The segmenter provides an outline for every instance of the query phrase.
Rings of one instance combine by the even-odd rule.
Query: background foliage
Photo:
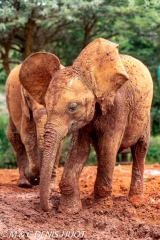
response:
[[[20,63],[33,52],[42,51],[46,51],[54,53],[61,59],[61,63],[65,65],[70,65],[82,49],[91,41],[96,38],[101,37],[105,38],[120,44],[120,53],[131,55],[139,59],[146,64],[151,72],[154,84],[154,95],[151,112],[152,120],[152,135],[151,142],[154,142],[153,146],[160,147],[158,139],[160,132],[160,86],[158,83],[157,70],[160,65],[160,2],[159,0],[67,0],[14,0],[0,0],[0,84],[4,85],[8,74],[14,66]],[[1,157],[2,159],[3,140],[5,132],[0,130],[1,138],[0,147]],[[0,128],[4,130],[6,122],[3,121],[3,115],[1,115],[2,120]],[[153,154],[149,155],[149,159],[152,158]],[[89,158],[94,160],[94,155]],[[7,149],[7,139],[5,143]],[[158,158],[154,158],[159,162]],[[159,150],[153,150],[156,152]]]

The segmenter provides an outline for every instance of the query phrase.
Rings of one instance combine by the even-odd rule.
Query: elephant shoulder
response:
[[[129,75],[133,73],[135,74],[135,70],[137,72],[147,72],[145,73],[150,74],[146,66],[139,60],[131,56],[127,55],[120,55],[122,62],[126,70]]]
[[[149,107],[151,104],[152,99],[153,95],[153,82],[149,71],[145,65],[140,61],[137,59],[130,56],[125,55],[121,55],[121,58],[125,68],[129,76],[129,80],[124,84],[125,92],[126,99],[130,106],[139,106],[140,109],[143,105],[143,107],[147,105],[147,103]]]

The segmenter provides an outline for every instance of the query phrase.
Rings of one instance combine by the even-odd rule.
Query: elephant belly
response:
[[[131,125],[126,126],[121,143],[118,152],[120,152],[136,144],[139,140],[141,138],[147,135],[148,134],[149,136],[150,123],[149,119],[149,115],[145,117],[147,118],[142,119],[144,120],[142,121],[138,119],[134,119],[134,122],[131,123]]]

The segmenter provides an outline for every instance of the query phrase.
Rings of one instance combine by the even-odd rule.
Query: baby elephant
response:
[[[45,126],[44,147],[43,162],[41,170],[40,183],[40,199],[41,207],[45,212],[53,208],[49,198],[50,194],[49,188],[50,184],[51,172],[60,142],[67,134],[72,133],[72,138],[64,170],[60,184],[61,194],[61,198],[59,210],[73,213],[78,212],[82,207],[78,183],[80,174],[89,155],[90,151],[90,144],[92,144],[96,152],[98,163],[97,174],[94,189],[94,204],[106,208],[112,204],[111,194],[112,192],[112,177],[117,153],[131,146],[133,160],[132,175],[128,201],[135,205],[139,205],[143,204],[143,176],[144,162],[148,147],[150,134],[150,110],[153,92],[153,85],[151,76],[147,68],[138,60],[130,56],[119,54],[118,45],[103,38],[98,38],[93,41],[84,48],[72,65],[56,72],[51,80],[50,75],[51,68],[43,63],[38,69],[29,57],[24,61],[20,73],[20,82],[27,90],[38,102],[46,107],[47,113],[47,122]],[[49,75],[50,85],[46,87],[40,84],[43,80],[40,75],[44,72]],[[38,85],[42,90],[36,91]],[[58,66],[59,62],[56,57],[57,63]],[[33,84],[37,79],[37,83]]]
[[[6,82],[6,100],[9,113],[9,118],[7,132],[7,137],[13,148],[19,170],[20,176],[17,184],[20,187],[28,187],[39,183],[39,180],[41,161],[43,153],[44,129],[44,126],[46,122],[47,118],[46,110],[44,106],[38,103],[34,98],[34,96],[31,96],[21,84],[19,80],[19,72],[22,65],[18,65],[10,73]],[[48,75],[53,76],[54,72],[58,70],[59,66],[51,59],[55,59],[57,57],[55,55],[48,53],[43,53],[39,52],[31,55],[30,58],[32,58],[32,63],[37,67],[43,63],[44,66],[49,65],[49,61],[53,63],[50,67],[50,72],[47,76],[45,70],[41,74],[42,79],[41,84],[47,87]],[[53,168],[52,175],[51,183],[51,187],[54,187],[56,183],[56,168],[59,162],[60,153],[61,147],[60,143],[59,149],[57,153],[56,162]],[[37,84],[37,92],[39,90],[39,86]],[[35,57],[39,60],[34,61]],[[32,83],[35,88],[34,80]],[[62,68],[61,64],[59,68]]]

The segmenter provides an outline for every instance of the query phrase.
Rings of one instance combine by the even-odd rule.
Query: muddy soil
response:
[[[79,182],[81,193],[81,197],[83,205],[83,210],[77,214],[73,215],[62,214],[57,211],[60,195],[58,190],[53,194],[51,198],[54,205],[53,211],[46,213],[42,212],[39,205],[39,190],[38,186],[26,189],[19,188],[16,184],[18,177],[18,170],[0,169],[0,239],[29,239],[31,240],[42,239],[46,240],[51,239],[83,239],[94,240],[98,239],[103,240],[109,240],[116,239],[120,240],[143,239],[160,239],[160,167],[159,163],[154,165],[145,165],[144,186],[144,192],[145,202],[143,206],[135,208],[127,200],[127,194],[129,189],[131,173],[131,166],[115,166],[113,185],[113,207],[110,209],[93,208],[91,204],[92,200],[90,196],[92,192],[96,175],[96,167],[85,167],[83,171]],[[63,168],[59,168],[58,180],[59,182],[63,169]]]

